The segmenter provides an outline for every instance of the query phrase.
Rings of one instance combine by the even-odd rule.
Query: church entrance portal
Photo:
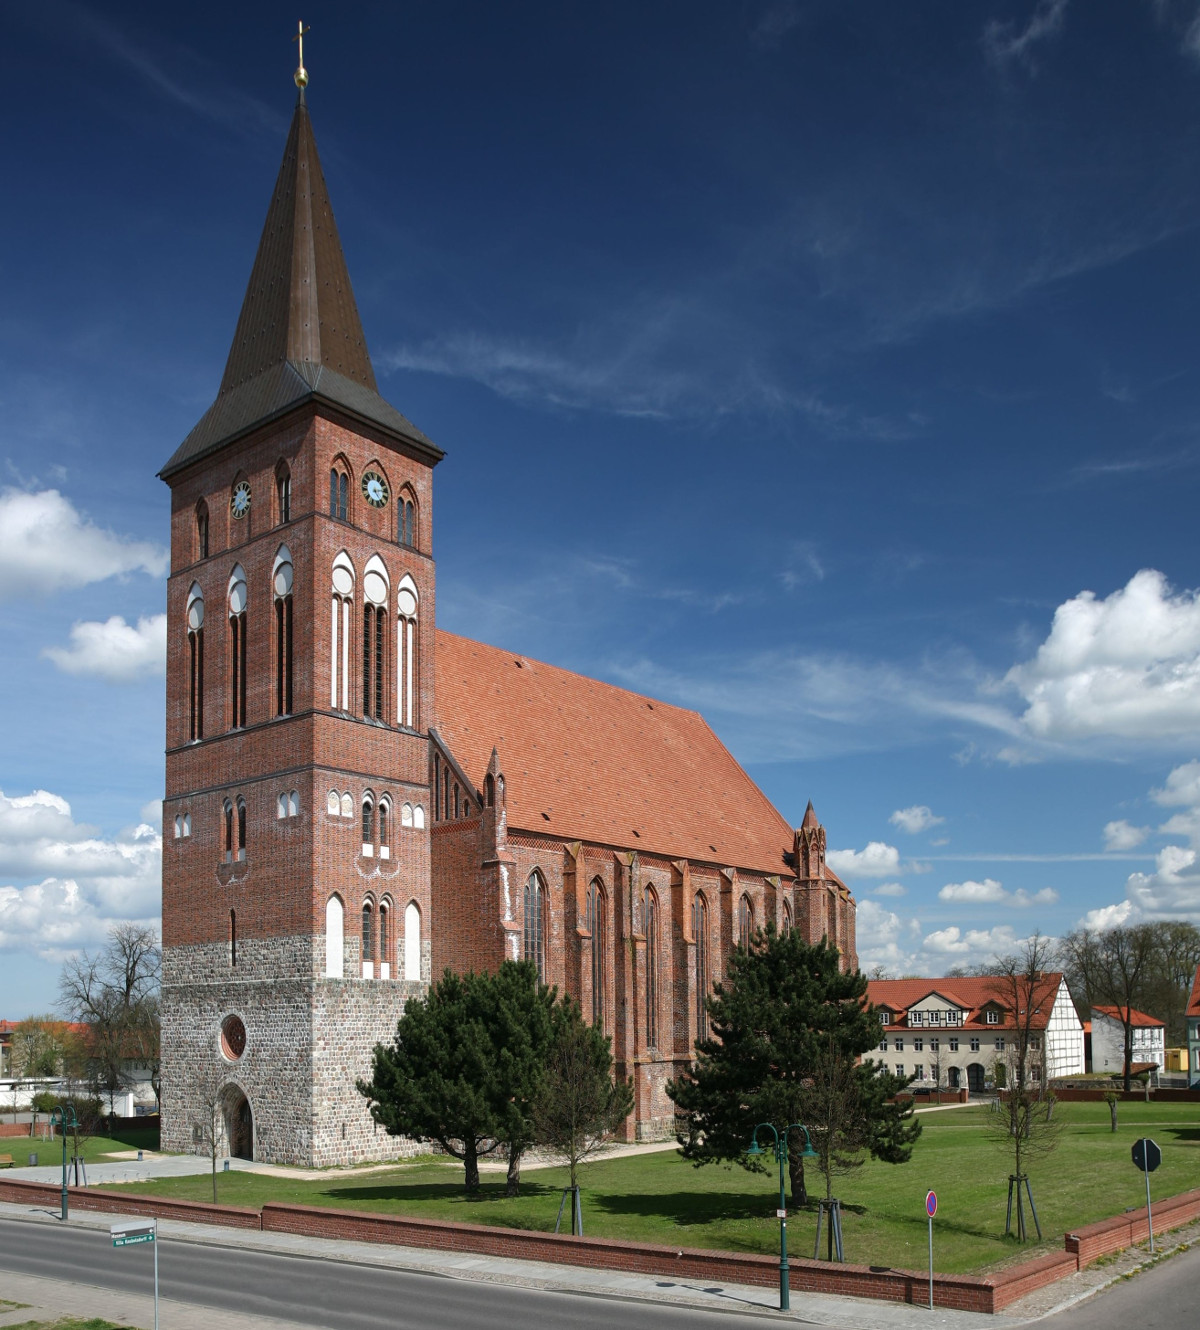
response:
[[[249,1160],[253,1160],[253,1122],[251,1108],[244,1094],[236,1087],[230,1087],[227,1093],[225,1110],[227,1135],[229,1143],[229,1153],[233,1157]]]
[[[982,1064],[972,1063],[967,1066],[968,1086],[970,1093],[984,1093],[985,1070]]]

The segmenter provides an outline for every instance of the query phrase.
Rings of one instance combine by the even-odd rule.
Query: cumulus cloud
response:
[[[168,567],[168,552],[158,544],[127,539],[91,523],[56,489],[31,493],[10,488],[0,493],[0,599],[9,599],[80,587],[118,575],[141,571],[160,578]]]
[[[1126,851],[1137,847],[1145,840],[1151,830],[1147,827],[1136,827],[1124,819],[1107,822],[1103,830],[1105,851],[1113,852]]]
[[[1100,737],[1171,742],[1200,737],[1200,592],[1175,592],[1161,573],[1148,569],[1136,573],[1125,586],[1102,600],[1089,590],[1057,607],[1050,633],[1032,660],[1013,667],[1005,678],[1027,702],[1022,722],[1035,737],[1059,742]]]
[[[961,883],[946,884],[938,892],[940,900],[962,904],[1001,904],[1016,908],[1053,905],[1058,899],[1058,894],[1051,888],[1045,888],[1035,893],[1028,893],[1022,888],[1014,892],[1005,889],[999,881],[988,878],[981,881],[968,880]]]
[[[1122,902],[1094,909],[1086,913],[1080,920],[1080,926],[1098,931],[1102,931],[1119,926],[1129,921],[1133,911],[1132,901],[1126,900]]]
[[[889,822],[908,834],[917,834],[934,826],[944,823],[944,818],[933,814],[931,809],[924,805],[917,805],[896,810],[889,816]]]
[[[953,966],[985,963],[1018,950],[1023,939],[1008,925],[984,929],[962,929],[955,925],[925,934],[917,918],[906,919],[886,906],[868,898],[860,901],[858,909],[857,935],[860,964],[865,972],[879,966],[892,975],[914,974],[937,977]]]
[[[1166,846],[1157,854],[1155,871],[1151,874],[1136,872],[1130,875],[1127,884],[1127,905],[1142,918],[1151,919],[1162,918],[1187,919],[1200,924],[1200,870],[1197,865],[1197,850],[1178,846]]]
[[[986,929],[974,929],[962,930],[956,925],[927,934],[921,944],[923,952],[935,965],[939,959],[943,967],[962,964],[975,964],[992,960],[997,956],[1012,952],[1021,942],[1011,927],[1003,926]]]
[[[1036,70],[1035,51],[1039,45],[1058,35],[1064,25],[1069,0],[1039,0],[1024,29],[1010,21],[990,20],[985,27],[982,40],[986,58],[997,68],[1004,69],[1014,63],[1022,65],[1031,73]]]
[[[113,922],[130,919],[157,926],[160,900],[161,838],[158,829],[144,822],[109,839],[98,834],[95,828],[75,822],[68,802],[51,792],[39,790],[11,798],[0,792],[0,951],[28,951],[48,960],[59,960],[77,948],[99,944]]]
[[[882,842],[871,841],[863,851],[847,850],[834,850],[827,853],[827,861],[838,875],[849,879],[862,878],[889,877],[899,873],[900,857],[898,849]]]
[[[118,615],[101,622],[92,621],[75,623],[70,631],[70,647],[48,647],[43,653],[63,671],[71,674],[97,676],[110,682],[127,683],[165,674],[166,614],[140,618],[134,626]]]
[[[907,893],[906,889],[900,882],[888,882],[882,884],[874,889],[872,893],[874,896],[895,898],[904,897]]]

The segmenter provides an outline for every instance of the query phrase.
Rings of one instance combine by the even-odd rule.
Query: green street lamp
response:
[[[771,1122],[755,1126],[751,1144],[747,1151],[749,1156],[760,1156],[765,1152],[759,1145],[757,1139],[758,1132],[765,1129],[771,1131],[773,1138],[773,1146],[779,1169],[779,1204],[777,1212],[780,1222],[780,1310],[790,1310],[790,1290],[787,1245],[785,1171],[788,1160],[788,1134],[794,1130],[803,1132],[805,1144],[799,1158],[818,1158],[817,1152],[812,1148],[808,1130],[800,1124],[789,1124],[781,1135]]]
[[[63,1142],[62,1182],[61,1195],[61,1220],[65,1222],[68,1217],[67,1147],[68,1129],[75,1130],[78,1125],[74,1108],[70,1105],[58,1106],[51,1110],[49,1118],[52,1127],[57,1114]]]

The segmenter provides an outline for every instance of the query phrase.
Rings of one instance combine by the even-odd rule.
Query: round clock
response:
[[[232,493],[230,505],[233,518],[239,520],[243,518],[249,513],[251,505],[251,489],[249,483],[241,480],[235,487]]]
[[[364,496],[369,504],[377,508],[382,508],[388,503],[389,491],[386,480],[378,473],[374,471],[366,471],[362,478],[362,488]]]

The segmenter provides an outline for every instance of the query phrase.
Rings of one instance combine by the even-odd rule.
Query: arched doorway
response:
[[[253,1147],[254,1139],[252,1111],[244,1093],[237,1086],[231,1086],[226,1093],[225,1112],[225,1123],[230,1156],[248,1160],[254,1159]]]
[[[960,1089],[961,1077],[960,1067],[952,1066],[948,1070],[948,1076],[949,1088],[955,1090]]]
[[[984,1065],[977,1063],[972,1063],[967,1066],[968,1086],[970,1093],[984,1093],[985,1072]]]

